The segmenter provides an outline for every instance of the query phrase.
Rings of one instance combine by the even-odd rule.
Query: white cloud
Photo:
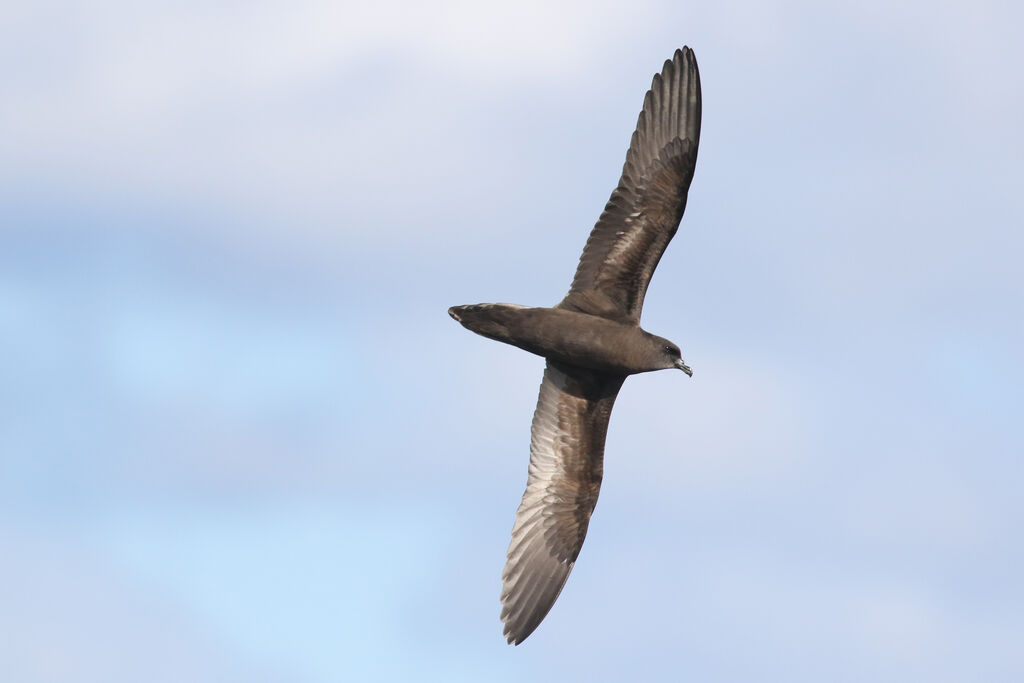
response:
[[[693,42],[706,60],[710,146],[733,167],[749,164],[752,150],[723,147],[716,134],[735,139],[735,125],[761,127],[796,98],[811,98],[819,83],[804,71],[822,75],[820,47],[809,40],[808,10],[799,3],[771,6],[736,2],[717,12],[704,6],[531,1],[506,5],[457,1],[429,4],[400,2],[342,3],[306,0],[295,3],[196,4],[78,3],[8,7],[0,37],[5,65],[5,99],[1,104],[0,175],[9,186],[36,188],[55,200],[212,205],[237,217],[247,235],[263,230],[279,241],[321,243],[343,240],[350,245],[409,243],[421,250],[437,243],[426,234],[456,234],[493,214],[509,214],[517,198],[565,183],[556,164],[546,170],[536,155],[589,158],[595,151],[624,146],[629,130],[614,140],[590,140],[582,128],[614,108],[631,124],[646,80],[673,47]],[[934,60],[936,72],[951,79],[951,92],[971,92],[970,103],[991,102],[989,123],[1009,130],[1007,98],[1019,98],[1019,88],[1003,88],[994,99],[983,96],[1005,78],[1006,35],[992,10],[917,12],[901,5],[881,21],[882,9],[815,11],[814,18],[850,22],[870,40],[913,45],[908,60]],[[969,27],[954,58],[934,36],[947,33],[962,20]],[[761,138],[753,158],[776,155],[782,141]],[[958,95],[927,115],[945,116],[965,105]],[[606,175],[613,180],[617,158]]]
[[[20,65],[2,76],[6,100],[1,106],[0,177],[20,188],[38,188],[57,201],[141,202],[211,205],[239,216],[249,233],[260,227],[295,237],[352,236],[369,221],[376,229],[358,231],[363,239],[391,238],[411,228],[405,221],[422,206],[438,214],[455,185],[463,197],[516,172],[504,160],[497,169],[473,134],[465,135],[467,119],[502,118],[500,98],[511,89],[549,86],[591,74],[616,30],[639,20],[631,11],[613,4],[525,2],[509,5],[463,2],[430,4],[395,2],[343,3],[308,1],[288,4],[199,5],[77,4],[10,13],[2,36],[7,63]],[[493,127],[486,135],[497,146],[515,144],[495,138]],[[471,172],[483,164],[488,174]]]

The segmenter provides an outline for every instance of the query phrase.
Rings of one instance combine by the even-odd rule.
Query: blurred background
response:
[[[1024,235],[1024,145],[1019,2],[636,2],[132,2],[113,0],[0,4],[0,657],[4,682],[262,681],[1024,681],[1024,465]],[[449,305],[496,301],[551,306],[565,294],[585,239],[616,182],[650,76],[684,43],[696,49],[705,93],[701,154],[683,226],[661,262],[645,305],[644,328],[678,342],[696,374],[654,373],[627,380],[610,423],[604,488],[580,560],[558,603],[530,640],[514,649],[502,640],[498,598],[505,549],[526,476],[530,422],[544,361],[461,330],[445,313]]]

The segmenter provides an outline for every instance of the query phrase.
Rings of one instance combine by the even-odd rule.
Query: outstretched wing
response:
[[[539,625],[557,598],[579,554],[597,500],[603,473],[603,451],[611,409],[624,378],[548,361],[542,382],[532,426],[531,454],[527,487],[517,513],[504,571],[501,601],[505,635],[510,643],[519,644]]]
[[[693,51],[683,47],[654,77],[629,148],[620,181],[588,239],[568,295],[558,306],[597,315],[639,322],[644,297],[652,275],[664,251],[677,229],[683,213],[696,162],[701,120],[701,100],[699,74]]]

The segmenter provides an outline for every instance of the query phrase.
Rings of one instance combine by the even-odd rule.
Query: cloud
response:
[[[386,185],[386,171],[402,174],[401,186],[423,199],[416,186],[426,174],[469,163],[470,150],[448,145],[462,127],[451,108],[484,109],[476,99],[532,84],[554,84],[579,75],[628,13],[612,5],[521,3],[504,6],[456,1],[427,6],[397,2],[362,4],[309,1],[290,4],[254,3],[243,6],[107,4],[50,6],[10,13],[4,36],[9,63],[22,65],[4,79],[9,91],[0,118],[5,130],[3,175],[12,181],[57,183],[62,197],[91,192],[113,199],[127,194],[200,202],[228,202],[238,211],[255,204],[253,214],[298,215],[300,224],[326,218],[315,212],[343,208],[333,196],[340,187],[345,204],[372,188],[359,180]],[[584,10],[589,18],[584,25],[576,20]]]
[[[223,630],[253,652],[270,640],[288,662],[313,658],[331,671],[330,631],[352,627],[300,585],[278,589],[277,576],[326,585],[334,572],[361,586],[393,580],[411,590],[381,612],[372,592],[359,596],[358,612],[375,621],[368,645],[444,644],[447,670],[474,680],[582,665],[595,680],[620,680],[647,651],[653,680],[684,667],[694,679],[824,680],[843,670],[935,680],[971,659],[1012,670],[1020,626],[1019,553],[1006,539],[1016,518],[1020,325],[1020,94],[1012,9],[983,6],[765,4],[336,4],[302,1],[288,5],[6,4],[1,25],[0,199],[0,402],[1,513],[72,519],[95,534],[103,510],[120,521],[81,580],[34,570],[73,565],[95,549],[57,551],[51,528],[30,529],[3,554],[26,557],[7,583],[67,598],[44,613],[63,623],[53,642],[77,644],[82,620],[123,580],[135,588],[109,611],[110,627],[160,642],[150,611],[187,632],[181,673],[237,670],[203,648]],[[697,375],[655,374],[629,379],[612,416],[604,491],[580,565],[539,640],[504,656],[493,613],[502,553],[524,478],[541,360],[469,335],[443,314],[448,305],[495,299],[549,305],[564,293],[586,234],[613,186],[644,90],[661,60],[683,41],[696,46],[704,76],[705,121],[701,160],[683,227],[665,256],[647,301],[644,326],[681,344]],[[326,628],[311,641],[275,639],[248,599],[259,594],[299,622],[304,602]],[[197,507],[197,500],[262,504],[283,499],[369,502],[329,511],[243,510],[232,519]],[[259,570],[231,596],[217,592],[252,565]],[[484,644],[466,666],[464,637]],[[903,632],[911,642],[902,655],[891,636]],[[101,649],[101,674],[116,655]],[[69,646],[69,662],[91,655]]]
[[[996,150],[1021,137],[1006,115],[1021,96],[1004,72],[1012,42],[991,8],[924,11],[920,2],[886,11],[880,6],[809,12],[803,2],[768,6],[734,2],[726,13],[688,5],[589,3],[334,3],[309,0],[284,6],[263,1],[242,6],[103,4],[32,5],[30,9],[5,9],[4,62],[19,65],[2,76],[8,94],[1,106],[0,174],[11,194],[74,207],[85,202],[116,210],[128,203],[182,207],[225,216],[211,228],[259,244],[314,252],[326,246],[353,254],[444,252],[466,235],[544,234],[539,225],[562,221],[589,226],[611,188],[644,89],[659,61],[681,42],[696,42],[706,75],[707,133],[701,176],[733,194],[712,199],[739,208],[767,199],[761,210],[793,217],[792,224],[835,223],[844,217],[813,208],[827,198],[832,206],[856,194],[852,215],[860,225],[876,221],[872,206],[899,221],[907,201],[935,212],[933,187],[951,178],[938,171],[911,180],[903,195],[879,203],[874,193],[921,171],[919,147],[939,163],[946,155],[933,143],[970,121],[972,143]],[[884,160],[877,183],[855,166],[845,175],[812,173],[827,157],[835,161],[864,150]],[[856,27],[860,40],[844,51],[822,43],[817,20]],[[795,205],[780,186],[799,182],[812,206]],[[963,23],[955,52],[941,38]],[[981,122],[1002,133],[988,143]],[[853,129],[872,143],[834,134]],[[830,64],[829,76],[816,67],[822,59]],[[847,244],[858,259],[864,246]],[[928,109],[915,109],[923,92]],[[744,172],[753,174],[743,194]],[[750,220],[749,207],[736,220]]]

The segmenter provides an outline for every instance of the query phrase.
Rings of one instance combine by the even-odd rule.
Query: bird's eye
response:
[[[666,345],[663,350],[670,355],[675,355],[676,351],[670,346]]]

